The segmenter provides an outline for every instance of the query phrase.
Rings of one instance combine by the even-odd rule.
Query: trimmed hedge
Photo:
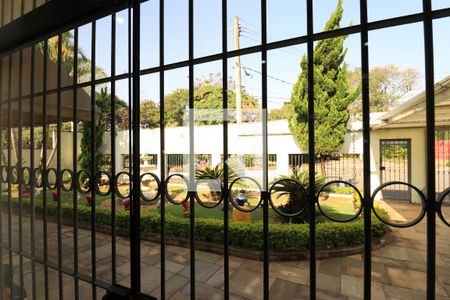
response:
[[[363,219],[361,218],[349,223],[324,222],[316,224],[316,249],[327,249],[346,246],[354,246],[362,244],[364,240],[364,232]],[[270,249],[277,251],[299,251],[309,249],[309,224],[269,224]],[[262,223],[243,223],[230,221],[229,226],[230,246],[243,247],[258,250],[263,250],[263,232]],[[195,218],[196,240],[214,243],[223,243],[223,220]],[[166,235],[182,238],[189,238],[189,219],[177,217],[167,214],[165,220]],[[141,211],[141,232],[151,234],[160,234],[160,213],[156,210]],[[379,238],[388,231],[388,227],[372,215],[372,238]],[[96,207],[96,224],[111,225],[111,212],[103,208]],[[116,216],[116,227],[124,229],[129,229],[129,211],[117,211]],[[91,207],[80,205],[78,209],[78,220],[82,222],[91,222]],[[73,209],[70,203],[61,203],[61,217],[72,221],[73,215]],[[57,216],[57,204],[50,199],[47,203],[47,215],[52,216]],[[43,212],[43,206],[41,201],[35,201],[35,212]],[[30,202],[25,199],[21,203],[24,209],[30,209]],[[18,208],[19,204],[17,199],[12,199],[11,203],[14,208]],[[4,209],[8,204],[7,199],[3,199]]]

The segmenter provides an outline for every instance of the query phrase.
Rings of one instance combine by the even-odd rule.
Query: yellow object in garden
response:
[[[250,213],[251,212],[243,212],[235,208],[233,208],[232,215],[233,220],[236,221],[242,222],[249,223],[251,222]]]

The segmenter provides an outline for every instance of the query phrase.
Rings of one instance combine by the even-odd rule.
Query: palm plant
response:
[[[221,181],[222,183],[224,180],[224,176],[225,172],[223,166],[219,164],[213,167],[207,166],[203,168],[197,168],[195,172],[195,177],[197,180],[202,179],[217,179]],[[228,168],[228,177],[229,181],[231,181],[238,177],[236,173],[232,168]]]
[[[75,50],[73,38],[73,34],[70,32],[65,32],[61,34],[62,41],[61,44],[61,62],[63,71],[70,76],[74,76],[74,52]],[[78,49],[77,66],[77,74],[78,82],[82,82],[89,81],[91,76],[91,70],[92,64],[90,59],[86,56],[81,48]],[[47,54],[50,60],[54,62],[58,61],[58,42],[59,44],[58,35],[48,39],[47,42]],[[97,66],[95,70],[95,75],[96,79],[103,78],[107,76],[103,69]],[[44,43],[37,43],[37,47],[44,55]]]
[[[207,183],[212,195],[211,199],[221,199],[221,191],[217,191],[217,188],[215,184],[217,179],[223,186],[224,180],[225,170],[221,164],[217,164],[216,166],[212,167],[208,166],[204,168],[197,168],[195,172],[195,180],[208,180]],[[239,176],[237,174],[232,168],[228,168],[228,184]]]
[[[276,193],[279,197],[287,195],[288,199],[286,203],[278,206],[277,209],[286,214],[295,214],[300,212],[297,216],[289,217],[280,215],[281,221],[288,223],[305,223],[309,218],[308,194],[309,188],[309,170],[300,171],[300,168],[294,168],[289,176],[282,176],[275,178],[272,184],[279,182],[273,186],[272,191]],[[326,183],[326,177],[316,174],[314,188],[315,194]],[[328,186],[324,191],[325,192],[331,191],[331,187]]]

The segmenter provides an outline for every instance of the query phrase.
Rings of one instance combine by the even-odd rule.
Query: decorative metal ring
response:
[[[22,167],[20,175],[20,183],[25,186],[27,186],[31,185],[31,183],[32,171],[30,167]],[[25,172],[29,173],[28,174],[28,180],[25,180]]]
[[[11,184],[18,184],[19,182],[19,176],[18,167],[16,166],[13,166],[9,167],[9,178],[11,182]]]
[[[140,183],[142,184],[143,181],[145,176],[151,176],[156,181],[157,185],[157,191],[156,195],[152,198],[148,198],[143,192],[141,187],[140,191],[140,195],[143,200],[147,202],[152,202],[156,200],[161,194],[161,182],[157,175],[156,175],[153,173],[147,172],[149,173],[143,173],[140,177]]]
[[[129,198],[131,194],[132,184],[131,180],[131,176],[129,172],[123,171],[124,172],[120,172],[115,176],[114,185],[114,189],[115,193],[118,197],[122,199],[125,198]],[[122,194],[119,190],[118,184],[119,182],[118,178],[119,179],[121,175],[127,175],[129,178],[129,184],[130,190],[129,188],[128,194]]]
[[[74,187],[74,178],[73,171],[69,169],[63,169],[62,171],[61,169],[60,177],[61,189],[66,192],[72,191]],[[68,173],[70,177],[70,186],[68,187],[66,187],[64,177],[65,173]],[[69,183],[68,181],[67,183]]]
[[[33,175],[34,187],[37,188],[42,188],[44,183],[44,173],[42,168],[38,167],[33,170]],[[40,178],[40,180],[38,183],[38,179]]]
[[[382,222],[390,226],[400,228],[404,228],[411,227],[419,223],[424,217],[426,213],[426,208],[427,204],[426,199],[424,195],[418,188],[411,184],[399,181],[392,181],[384,183],[375,189],[371,196],[371,202],[372,210],[377,218]],[[383,219],[377,212],[374,207],[373,203],[378,192],[379,192],[386,187],[395,184],[400,184],[405,185],[411,188],[418,193],[419,196],[422,203],[422,208],[420,213],[417,218],[407,223],[394,223]]]
[[[9,173],[8,166],[3,165],[3,167],[2,165],[0,169],[1,171],[1,182],[4,183],[8,183],[9,179]]]
[[[242,212],[252,212],[254,211],[261,205],[262,201],[262,189],[259,183],[254,179],[250,177],[242,176],[244,177],[239,177],[235,179],[231,182],[229,190],[230,190],[230,196],[229,194],[231,204],[238,210]],[[245,179],[252,181],[254,183],[255,183],[259,190],[260,195],[260,199],[257,205],[254,207],[250,209],[246,210],[244,209],[236,203],[235,202],[231,197],[231,191],[234,185],[237,181]]]
[[[92,188],[92,186],[91,181],[87,186],[87,188],[82,187],[80,184],[80,178],[83,173],[87,174],[86,175],[86,177],[90,182],[91,180],[91,176],[88,170],[84,169],[80,170],[79,170],[76,174],[74,182],[75,183],[75,187],[78,191],[78,192],[82,194],[86,194],[90,192]]]
[[[53,190],[58,186],[59,182],[58,183],[59,179],[58,177],[57,170],[54,168],[48,168],[45,172],[44,181],[46,186],[49,190]],[[53,184],[51,184],[49,178],[50,172],[53,172],[55,176],[55,183]]]
[[[97,194],[101,196],[104,196],[109,195],[112,189],[112,176],[109,172],[103,171],[99,171],[95,173],[93,185],[94,185],[94,189]],[[103,193],[100,189],[101,178],[102,180],[103,175],[104,175],[107,177],[108,181],[108,189],[104,192]]]
[[[173,174],[168,177],[167,176],[165,183],[164,181],[164,186],[165,196],[167,197],[168,201],[174,204],[181,204],[187,201],[189,197],[189,191],[187,192],[186,196],[183,200],[179,202],[172,198],[168,191],[168,184],[171,178],[178,177],[180,177],[186,184],[187,189],[189,190],[189,183],[187,181],[185,177],[181,174]]]
[[[196,181],[195,190],[194,196],[198,203],[202,206],[206,208],[214,208],[221,204],[223,200],[223,194],[224,196],[223,189],[223,185],[221,181],[217,178],[213,176],[206,176],[203,178],[199,179]],[[218,202],[213,205],[206,205],[206,202],[201,199],[198,193],[198,187],[202,180],[204,181],[209,179],[210,180],[214,180],[220,187],[220,197]]]
[[[450,187],[440,193],[437,199],[437,203],[438,207],[437,208],[437,212],[439,217],[442,221],[445,224],[450,227],[450,222],[448,222],[442,212],[442,208],[443,202],[445,197],[450,195]]]
[[[344,223],[346,222],[350,222],[354,220],[359,217],[362,212],[363,208],[363,198],[360,192],[357,187],[350,183],[342,180],[335,180],[325,183],[318,191],[316,197],[316,201],[319,211],[327,218],[332,221]],[[343,219],[338,219],[331,216],[326,213],[321,207],[319,199],[321,192],[323,192],[327,186],[334,184],[338,184],[336,183],[343,183],[349,186],[355,190],[360,200],[361,205],[356,213],[356,214],[349,218]]]
[[[299,211],[292,213],[286,213],[277,208],[272,198],[272,191],[277,192],[276,190],[276,186],[281,183],[285,182],[289,182],[293,184],[301,190],[300,192],[304,194],[306,198],[309,199],[308,194],[305,188],[297,181],[293,179],[285,178],[286,179],[281,179],[277,181],[273,184],[269,190],[269,200],[270,204],[275,212],[280,215],[286,217],[294,217],[299,215],[305,210],[308,203],[308,200],[305,203],[304,207],[302,207]],[[284,192],[281,194],[290,194],[290,192]]]

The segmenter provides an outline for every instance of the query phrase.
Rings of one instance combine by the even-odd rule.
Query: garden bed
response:
[[[316,246],[318,257],[325,257],[346,255],[361,253],[364,239],[364,227],[362,217],[348,223],[325,222],[316,224]],[[269,248],[274,259],[297,259],[306,258],[310,247],[309,238],[309,224],[269,224]],[[256,259],[261,258],[261,251],[263,247],[263,229],[262,222],[250,223],[243,223],[230,220],[229,225],[230,249],[233,255]],[[219,252],[223,251],[223,239],[224,233],[223,220],[207,218],[195,218],[195,224],[196,238],[198,247],[204,250]],[[165,223],[166,243],[189,247],[190,222],[187,218],[166,214]],[[141,232],[143,238],[153,241],[159,241],[160,228],[160,212],[156,209],[141,211]],[[111,218],[111,211],[97,205],[96,210],[96,222],[98,231],[110,232]],[[116,226],[117,234],[127,236],[130,222],[128,211],[116,211]],[[88,228],[91,220],[91,207],[80,204],[77,211],[79,226]],[[372,238],[376,241],[380,241],[389,228],[373,216],[371,230]],[[73,219],[73,208],[71,203],[63,202],[61,206],[61,214],[64,224],[71,224]],[[50,220],[57,217],[57,203],[50,199],[47,203],[47,214]],[[35,211],[38,215],[43,212],[43,206],[41,201],[35,201]],[[30,211],[30,201],[25,197],[22,201],[24,212]],[[17,198],[12,198],[11,202],[13,207],[17,209],[19,204]],[[8,200],[3,197],[4,209],[8,204]]]

